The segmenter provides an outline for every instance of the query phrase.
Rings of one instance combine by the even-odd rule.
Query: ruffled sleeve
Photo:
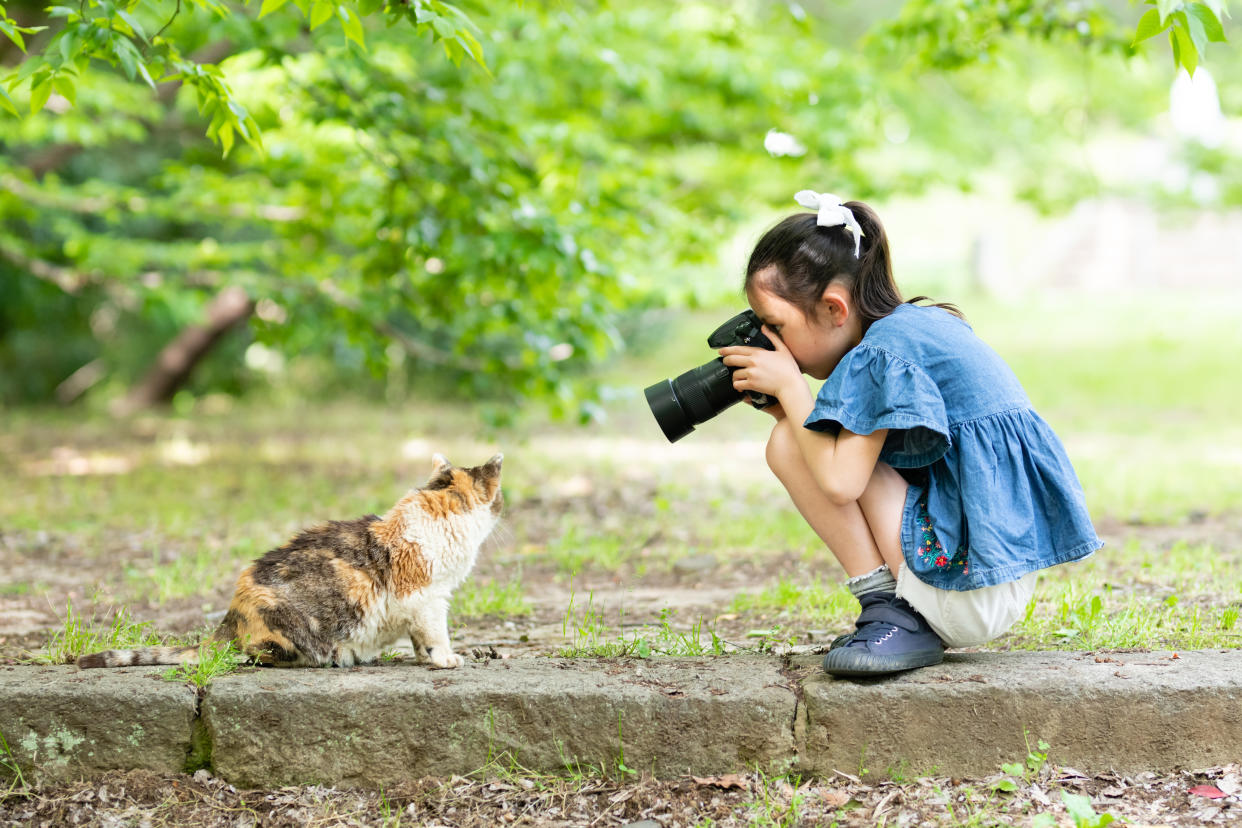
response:
[[[820,389],[813,409],[803,425],[808,428],[834,434],[842,427],[864,436],[882,428],[890,431],[879,459],[896,468],[915,468],[929,465],[944,455],[952,444],[944,400],[935,382],[919,367],[880,348],[861,343],[847,353]]]

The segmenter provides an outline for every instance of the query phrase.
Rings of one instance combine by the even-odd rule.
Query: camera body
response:
[[[763,409],[777,402],[768,395],[738,391],[733,388],[732,377],[735,368],[724,365],[723,358],[718,358],[684,373],[672,380],[663,380],[644,389],[648,405],[668,440],[673,443],[693,431],[695,425],[699,425],[745,398],[755,407]],[[762,323],[751,309],[747,309],[722,324],[708,337],[707,344],[716,349],[731,346],[747,346],[775,350],[774,345],[762,331]]]

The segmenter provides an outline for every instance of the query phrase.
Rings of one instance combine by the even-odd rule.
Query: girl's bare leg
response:
[[[843,506],[835,504],[826,496],[815,481],[796,443],[792,428],[801,426],[783,418],[774,427],[765,452],[768,465],[789,493],[797,509],[842,565],[849,577],[865,574],[886,563],[895,577],[904,560],[900,546],[900,528],[907,488],[904,478],[884,462],[879,463],[860,499]]]

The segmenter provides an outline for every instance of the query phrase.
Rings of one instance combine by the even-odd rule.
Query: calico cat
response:
[[[211,640],[232,641],[255,662],[277,666],[348,666],[374,661],[386,647],[408,635],[420,660],[439,668],[459,668],[465,660],[453,652],[446,623],[451,593],[471,571],[481,545],[498,521],[503,501],[500,486],[502,454],[475,468],[456,468],[437,453],[427,484],[404,495],[382,518],[372,515],[349,521],[334,521],[302,532],[283,546],[268,552],[240,573],[231,605]],[[113,650],[81,656],[76,662],[80,668],[193,663],[198,660],[198,647],[157,647],[131,650]]]

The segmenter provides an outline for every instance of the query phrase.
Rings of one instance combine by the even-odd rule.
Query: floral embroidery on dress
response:
[[[936,536],[927,507],[926,497],[922,497],[917,504],[917,518],[922,537],[918,550],[922,563],[926,566],[946,570],[960,567],[963,574],[967,574],[969,570],[968,551],[965,543],[960,544],[952,556],[948,556]]]

